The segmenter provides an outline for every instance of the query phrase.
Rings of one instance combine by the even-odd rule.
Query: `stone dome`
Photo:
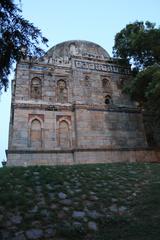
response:
[[[107,51],[103,48],[97,44],[89,41],[79,40],[74,40],[70,41],[66,41],[56,45],[50,49],[48,51],[46,54],[48,57],[57,58],[61,58],[75,56],[89,57],[94,58],[105,59],[109,59],[110,57]]]

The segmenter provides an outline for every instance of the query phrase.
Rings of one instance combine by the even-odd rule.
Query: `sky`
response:
[[[58,0],[20,0],[23,16],[31,22],[42,31],[43,35],[49,40],[49,47],[45,49],[46,51],[53,46],[61,42],[69,40],[86,40],[94,42],[106,49],[108,53],[112,56],[112,48],[114,44],[114,38],[116,34],[129,23],[136,21],[144,21],[148,20],[155,23],[159,26],[160,24],[160,16],[159,12],[160,6],[160,1],[158,0],[100,0]],[[10,105],[11,91],[9,87],[7,93],[3,93],[0,97],[0,162],[6,159],[5,151],[8,147],[8,133],[10,113]],[[14,79],[14,73],[11,73],[10,79]],[[15,0],[16,4],[20,1]]]

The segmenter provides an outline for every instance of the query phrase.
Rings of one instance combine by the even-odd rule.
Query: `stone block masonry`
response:
[[[15,80],[13,81],[11,111],[9,138],[9,144],[7,152],[7,166],[49,165],[107,162],[112,162],[159,161],[159,150],[149,149],[146,139],[143,123],[142,114],[136,106],[122,91],[123,85],[132,78],[129,66],[122,67],[115,62],[103,48],[94,43],[85,41],[68,41],[57,45],[49,50],[43,58],[34,60],[27,59],[21,61],[17,65]]]

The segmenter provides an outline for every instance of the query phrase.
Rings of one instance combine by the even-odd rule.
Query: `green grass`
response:
[[[9,235],[8,239],[12,239],[19,231],[27,239],[26,231],[33,228],[39,229],[43,230],[43,237],[37,239],[51,239],[76,240],[80,239],[87,240],[160,240],[160,164],[129,164],[115,163],[113,164],[103,164],[48,167],[41,166],[21,168],[21,167],[0,169],[0,239],[4,239],[4,232],[7,231]],[[57,194],[61,192],[65,193],[67,199],[71,200],[70,204],[65,204]],[[77,220],[73,216],[73,211],[81,211],[85,213],[85,216]],[[96,223],[97,227],[96,231],[90,229],[87,223],[91,221]],[[54,233],[49,236],[45,235],[46,229],[52,228]],[[21,219],[19,223],[12,221],[14,216],[20,216]]]

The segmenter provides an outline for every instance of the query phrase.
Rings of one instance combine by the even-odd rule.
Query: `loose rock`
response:
[[[109,208],[111,212],[118,212],[118,209],[116,204],[114,204],[109,207]]]
[[[58,196],[61,200],[62,198],[62,200],[67,198],[67,195],[65,193],[61,192],[57,194],[59,195]]]
[[[79,219],[84,217],[85,216],[85,212],[81,211],[74,211],[72,215],[73,218],[75,218]]]
[[[64,205],[70,206],[72,204],[72,200],[70,199],[63,199],[65,200],[61,200],[60,203]]]
[[[98,229],[97,224],[95,222],[91,221],[89,222],[88,223],[88,227],[90,230],[97,231]]]
[[[37,239],[42,237],[43,235],[43,231],[40,229],[30,229],[26,231],[26,235],[28,238],[29,239]]]
[[[20,224],[22,221],[22,217],[18,215],[15,215],[11,217],[10,221],[14,224]]]
[[[89,211],[88,209],[87,214],[87,216],[93,219],[96,219],[100,217],[102,215],[95,210],[93,210]]]

